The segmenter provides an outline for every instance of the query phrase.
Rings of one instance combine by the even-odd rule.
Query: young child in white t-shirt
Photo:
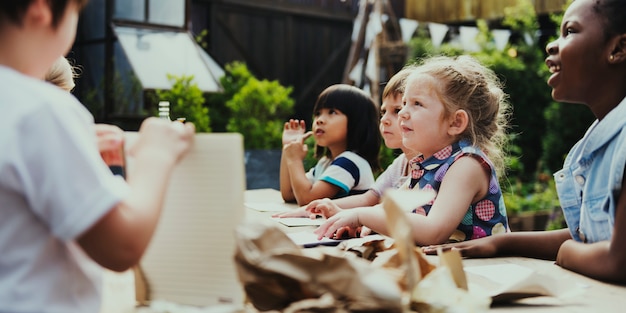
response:
[[[137,263],[146,249],[158,222],[169,177],[174,166],[191,147],[194,131],[193,124],[172,123],[151,117],[142,123],[138,141],[127,153],[137,164],[128,175],[128,182],[113,175],[100,156],[93,117],[72,95],[42,79],[56,60],[67,52],[74,40],[79,12],[86,0],[5,0],[0,3],[0,91],[0,109],[5,120],[0,126],[0,216],[0,248],[2,252],[0,270],[0,312],[95,312],[100,308],[101,288],[101,266],[116,271],[124,271]]]

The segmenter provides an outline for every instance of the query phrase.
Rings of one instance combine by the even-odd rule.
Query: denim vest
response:
[[[595,121],[590,127],[582,139],[574,145],[566,157],[563,169],[554,174],[558,196],[568,227],[573,238],[578,241],[591,243],[610,239],[613,232],[616,205],[622,185],[623,175],[626,163],[626,98],[600,121]]]

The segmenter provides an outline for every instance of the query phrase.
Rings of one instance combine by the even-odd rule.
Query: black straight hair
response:
[[[326,108],[340,110],[347,118],[347,151],[351,151],[366,159],[374,171],[380,170],[379,157],[381,139],[378,125],[379,113],[379,109],[370,96],[365,92],[357,87],[346,84],[336,84],[328,87],[320,93],[314,107],[313,112],[315,116],[322,109]],[[315,153],[316,159],[323,155],[329,157],[331,152],[327,149],[316,145]]]

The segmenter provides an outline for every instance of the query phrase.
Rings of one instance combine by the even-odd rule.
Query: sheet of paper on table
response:
[[[470,290],[487,293],[492,299],[494,303],[512,301],[525,298],[539,296],[567,297],[575,295],[582,291],[580,288],[549,278],[529,268],[515,264],[492,264],[494,265],[474,266],[464,267]]]
[[[245,205],[247,208],[255,210],[261,212],[281,212],[293,210],[295,208],[293,204],[288,204],[281,202],[246,202]]]
[[[286,235],[297,245],[307,248],[322,245],[334,246],[339,244],[342,240],[333,239],[327,238],[318,239],[318,235],[309,230],[310,231],[303,231],[287,233]]]
[[[286,226],[292,227],[305,226],[319,226],[323,224],[325,220],[325,219],[321,218],[313,219],[307,217],[303,217],[299,218],[300,217],[292,218],[279,218],[269,217],[273,220],[282,224]]]
[[[291,232],[286,234],[295,244],[307,248],[314,247],[322,245],[327,246],[335,246],[344,241],[349,240],[362,243],[375,240],[385,240],[385,237],[378,234],[371,235],[361,238],[338,239],[334,239],[326,238],[318,239],[318,236],[311,231],[313,230],[303,230],[305,231]]]

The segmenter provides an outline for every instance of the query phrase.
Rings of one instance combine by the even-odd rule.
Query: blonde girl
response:
[[[404,146],[414,151],[420,151],[421,155],[412,160],[411,178],[408,183],[409,188],[431,189],[437,192],[436,198],[430,203],[414,210],[408,217],[413,226],[413,238],[416,244],[425,245],[473,239],[506,232],[508,228],[506,213],[497,176],[503,165],[503,153],[501,147],[505,140],[505,128],[509,107],[504,93],[494,73],[469,56],[455,57],[434,57],[426,60],[415,69],[407,79],[404,96],[404,105],[399,114]],[[348,226],[354,228],[364,225],[380,233],[387,234],[383,210],[369,208],[361,208],[353,210],[344,210],[329,219],[315,231],[321,237],[334,237],[338,229]]]

